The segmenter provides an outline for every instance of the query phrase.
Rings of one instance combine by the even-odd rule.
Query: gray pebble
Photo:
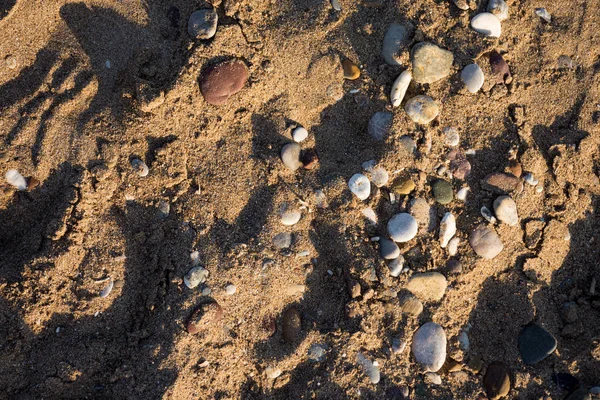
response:
[[[419,83],[432,83],[440,80],[448,76],[451,72],[453,60],[453,56],[452,52],[440,48],[432,43],[422,42],[414,46],[411,53],[411,57],[413,69],[413,79]]]
[[[446,334],[441,326],[432,322],[428,322],[421,326],[414,334],[412,344],[412,352],[417,362],[423,366],[426,371],[435,372],[439,370],[444,364],[446,357]]]
[[[400,254],[400,250],[397,244],[391,240],[381,238],[379,242],[379,249],[381,257],[387,260],[392,260],[398,258]]]
[[[215,34],[217,29],[218,17],[216,12],[212,9],[205,9],[203,10],[198,10],[191,14],[188,23],[188,33],[192,38],[199,39],[211,39]]]
[[[393,277],[398,277],[402,272],[404,268],[404,256],[400,255],[389,263],[388,267],[390,271],[390,275]]]
[[[394,354],[398,354],[403,352],[406,347],[407,343],[403,340],[399,338],[393,338],[392,341],[392,351]]]
[[[288,143],[282,148],[281,153],[281,159],[285,166],[291,170],[295,171],[303,165],[300,160],[301,146],[296,143]]]
[[[412,34],[414,27],[409,22],[404,25],[396,23],[392,23],[389,27],[385,35],[383,42],[382,54],[387,64],[398,66],[402,65],[398,60],[398,56],[401,50],[407,46]]]
[[[413,154],[416,150],[417,146],[416,143],[412,137],[407,135],[403,135],[403,136],[399,138],[398,142],[399,142],[400,149],[404,151],[409,154]]]
[[[472,231],[469,238],[469,242],[474,251],[480,256],[486,259],[492,259],[498,255],[503,249],[503,245],[497,233],[491,228],[481,224]]]
[[[511,197],[507,196],[500,196],[496,198],[493,204],[494,210],[496,216],[500,221],[505,223],[510,226],[516,226],[519,220],[517,210],[517,206],[515,202]]]
[[[419,124],[427,124],[437,117],[439,113],[439,106],[431,97],[423,95],[418,95],[407,101],[405,106],[405,110],[409,117],[415,122]]]
[[[292,240],[292,234],[288,232],[282,232],[276,235],[275,235],[273,239],[273,243],[277,249],[283,249],[288,248],[291,246]]]
[[[483,72],[479,66],[475,63],[466,66],[461,73],[461,78],[470,93],[477,93],[482,86],[484,82],[484,76]]]
[[[421,301],[417,298],[411,294],[404,296],[400,301],[400,305],[403,312],[410,315],[414,317],[418,317],[422,313],[423,309],[423,305]]]
[[[339,0],[331,0],[331,4],[334,10],[339,11],[341,11],[342,8],[340,3]]]

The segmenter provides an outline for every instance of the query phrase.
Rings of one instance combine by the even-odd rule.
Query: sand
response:
[[[600,0],[508,1],[510,12],[499,40],[484,39],[468,27],[475,11],[461,12],[448,1],[341,1],[342,12],[335,12],[326,0],[214,0],[220,23],[214,39],[192,43],[186,34],[187,16],[209,3],[179,0],[0,1],[0,156],[3,174],[11,167],[41,183],[22,193],[2,182],[0,195],[0,398],[331,399],[381,399],[396,386],[410,386],[412,399],[475,399],[483,390],[483,372],[493,361],[505,362],[512,371],[512,399],[563,398],[567,393],[552,382],[552,374],[565,371],[577,377],[585,388],[600,385],[600,297],[589,289],[593,279],[600,282]],[[418,183],[413,194],[433,202],[429,187],[445,154],[443,127],[458,127],[463,150],[474,149],[467,201],[435,206],[438,220],[449,210],[457,217],[461,274],[450,275],[435,232],[422,232],[400,249],[413,272],[439,271],[450,280],[443,300],[427,303],[418,319],[402,313],[395,291],[403,292],[410,274],[392,278],[370,237],[385,234],[388,218],[405,208],[408,197],[393,205],[379,192],[362,202],[352,196],[345,183],[370,158],[391,173],[402,169]],[[389,23],[407,21],[415,24],[415,42],[427,40],[455,53],[452,75],[426,86],[410,85],[406,98],[425,93],[441,104],[440,116],[427,126],[416,126],[401,108],[394,108],[393,135],[376,143],[366,132],[372,114],[391,109],[388,91],[403,67],[386,65],[379,51]],[[518,226],[496,226],[505,248],[494,260],[479,259],[466,242],[470,229],[484,221],[479,211],[484,204],[491,209],[495,196],[482,189],[479,181],[489,173],[506,169],[512,155],[540,181],[541,193],[528,184],[515,198],[520,218]],[[450,356],[465,364],[479,356],[484,366],[480,373],[442,374],[442,386],[430,385],[409,351],[391,354],[392,337],[411,338],[416,328],[431,320],[445,328]],[[251,73],[246,87],[221,107],[207,105],[199,91],[198,78],[203,68],[230,57],[243,60]],[[197,250],[210,274],[207,283],[225,315],[207,332],[191,336],[185,330],[187,319],[206,296],[183,285],[183,277],[191,267],[190,252]],[[521,327],[534,320],[555,335],[559,347],[550,357],[533,367],[523,364],[515,342]],[[500,50],[511,68],[513,81],[507,86],[486,79],[481,92],[473,96],[461,85],[460,70],[475,60],[489,77],[488,52]],[[317,149],[320,162],[313,170],[288,171],[279,160],[279,152],[299,124],[311,133],[301,147]],[[302,332],[297,344],[282,343],[281,314],[293,304],[302,315]],[[356,361],[357,351],[380,364],[381,382],[372,385]],[[300,223],[287,228],[279,223],[279,210],[284,202],[304,210]],[[360,79],[345,82],[340,62],[346,56],[361,66]],[[276,250],[271,238],[281,231],[294,233],[290,251]],[[327,344],[327,358],[318,364],[307,359],[308,348],[315,343]],[[403,155],[398,138],[410,134],[419,144],[416,157]],[[137,177],[129,163],[137,156],[151,167],[148,177]],[[470,351],[459,350],[457,335],[470,324]],[[368,205],[377,212],[380,224],[370,226],[361,212]],[[567,301],[578,304],[574,323],[561,310]],[[535,7],[546,7],[553,16],[550,25],[534,14]],[[318,189],[327,194],[328,208],[317,208],[314,193]],[[116,284],[108,298],[98,297],[109,276]],[[363,295],[352,300],[348,283],[358,282]],[[573,69],[557,67],[561,54],[573,59]],[[269,366],[283,372],[275,381],[265,375]],[[160,201],[171,204],[168,217],[158,213]],[[234,296],[224,292],[229,283],[238,287]],[[408,52],[400,58],[408,66]]]

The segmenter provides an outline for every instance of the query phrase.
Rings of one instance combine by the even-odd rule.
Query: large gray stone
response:
[[[387,64],[400,66],[402,64],[396,59],[403,48],[407,47],[411,38],[414,28],[411,23],[402,24],[392,23],[389,27],[385,35],[383,43],[382,54]]]
[[[421,326],[414,334],[412,344],[412,352],[417,362],[423,366],[426,371],[437,372],[443,365],[446,358],[446,334],[441,326],[432,322],[428,322]]]

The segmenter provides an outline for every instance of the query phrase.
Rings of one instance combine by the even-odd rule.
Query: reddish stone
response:
[[[244,86],[248,79],[248,71],[244,63],[238,60],[234,60],[212,66],[203,71],[199,79],[200,90],[207,103],[214,105],[221,105],[226,103],[230,96],[240,91]]]

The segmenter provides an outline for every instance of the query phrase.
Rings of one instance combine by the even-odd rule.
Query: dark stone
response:
[[[579,380],[571,374],[567,373],[557,373],[552,376],[552,380],[563,390],[567,392],[570,392],[574,390],[579,387]]]
[[[244,86],[248,79],[248,71],[244,63],[238,60],[233,60],[209,67],[202,72],[199,80],[200,90],[204,98],[209,104],[216,105],[221,105],[226,103],[230,96],[240,91]]]
[[[450,203],[453,199],[453,190],[451,184],[443,180],[437,180],[432,186],[433,195],[437,202],[443,205]]]
[[[489,366],[483,379],[483,384],[486,392],[489,398],[494,400],[506,396],[510,390],[510,372],[506,364],[499,362],[493,362]]]
[[[518,347],[524,362],[530,365],[534,365],[548,357],[556,348],[557,342],[553,335],[549,332],[535,323],[531,323],[523,328],[518,338]]]
[[[496,83],[505,83],[511,77],[510,70],[508,65],[502,56],[494,49],[489,55],[489,60],[493,75],[496,79]]]
[[[282,325],[283,323],[282,332],[284,341],[291,344],[296,343],[300,337],[301,331],[301,317],[299,311],[294,307],[290,307],[284,312]]]
[[[303,165],[303,168],[307,169],[311,169],[315,168],[318,164],[319,160],[316,150],[311,148],[306,150],[302,151],[301,156],[301,161]]]

